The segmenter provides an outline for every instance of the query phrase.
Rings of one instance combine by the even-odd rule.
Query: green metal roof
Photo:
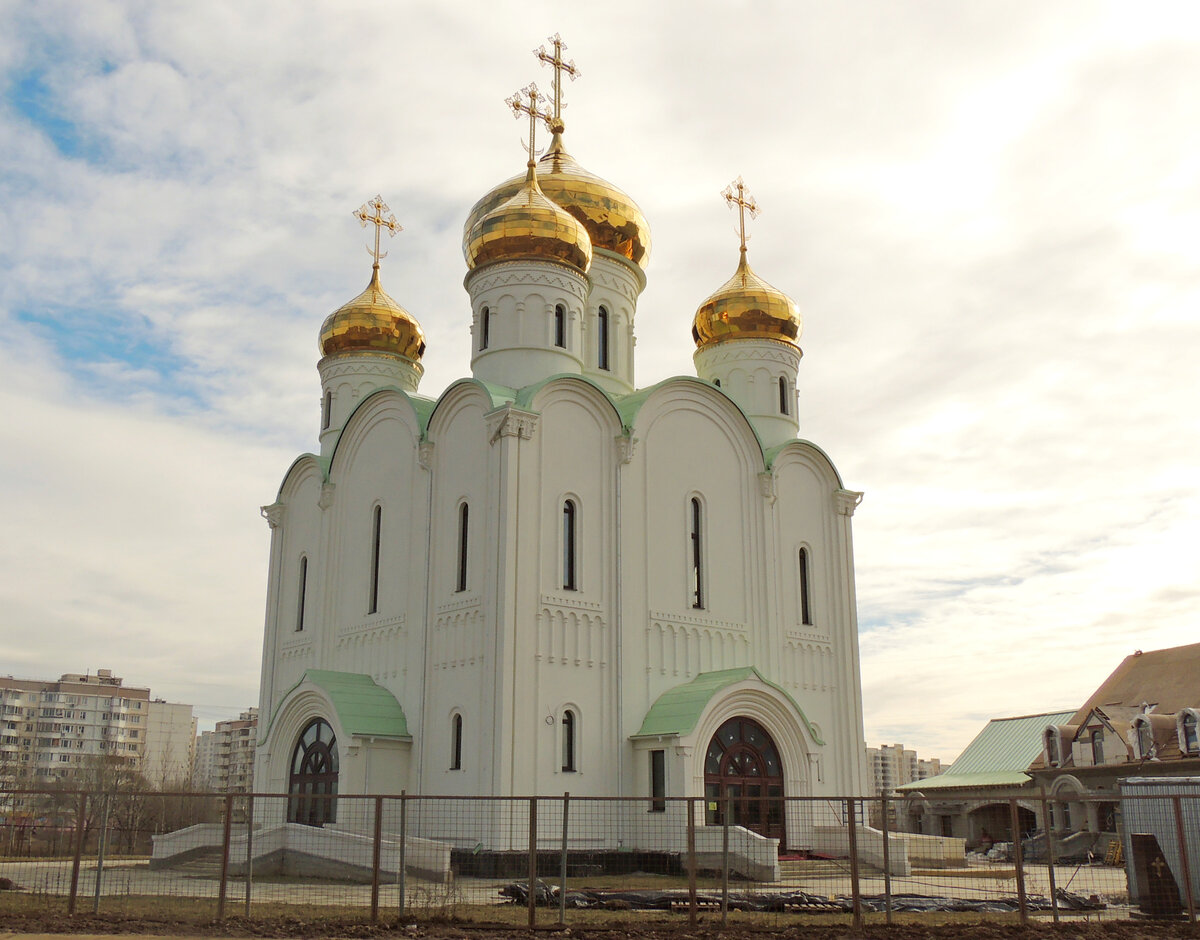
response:
[[[777,684],[765,679],[753,666],[698,674],[692,681],[672,688],[661,694],[647,713],[642,725],[634,737],[649,737],[690,734],[694,730],[705,707],[717,693],[728,686],[754,677],[779,692],[789,701],[801,718],[809,734],[817,744],[824,744],[798,704],[787,691]]]
[[[280,700],[281,706],[298,686],[307,681],[320,688],[332,703],[343,732],[349,736],[389,738],[411,740],[406,717],[400,704],[390,691],[376,683],[370,676],[329,670],[307,669],[303,676]]]
[[[898,792],[952,788],[973,788],[1023,785],[1030,779],[1024,771],[1041,751],[1043,731],[1047,726],[1065,723],[1075,712],[1067,711],[991,720],[962,753],[946,773],[897,787]]]

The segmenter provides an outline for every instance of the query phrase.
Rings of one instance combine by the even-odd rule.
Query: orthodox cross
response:
[[[368,223],[375,225],[375,239],[374,250],[367,249],[374,259],[374,266],[378,268],[380,259],[387,256],[387,251],[381,252],[380,247],[381,230],[386,229],[389,233],[389,237],[394,237],[395,233],[402,230],[402,226],[398,222],[388,206],[383,201],[381,195],[377,194],[372,200],[364,204],[352,213],[360,222],[361,227],[365,228]]]
[[[743,179],[739,176],[736,180],[727,186],[721,194],[730,207],[737,205],[739,213],[739,224],[740,250],[745,253],[747,246],[747,240],[745,228],[745,212],[749,211],[751,218],[755,218],[760,210],[754,198],[748,194]]]
[[[565,72],[573,82],[582,74],[573,61],[565,62],[562,57],[562,53],[567,47],[557,32],[554,36],[547,38],[553,47],[553,54],[549,53],[544,45],[533,51],[536,57],[545,65],[550,65],[554,70],[553,113],[553,122],[550,129],[559,133],[563,128],[561,113],[563,107],[561,77]]]
[[[547,100],[540,92],[534,82],[505,99],[505,104],[511,108],[516,118],[520,118],[522,114],[529,114],[530,124],[528,145],[529,163],[533,164],[536,156],[535,141],[536,123],[539,118],[549,125],[553,119],[553,115],[542,106]]]

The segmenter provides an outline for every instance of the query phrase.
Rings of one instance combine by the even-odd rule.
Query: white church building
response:
[[[264,514],[272,534],[254,789],[259,792],[518,796],[550,795],[639,797],[654,812],[661,797],[705,796],[706,824],[719,823],[728,795],[735,823],[794,845],[780,796],[860,795],[866,793],[851,519],[862,495],[847,488],[826,453],[799,436],[796,389],[802,321],[794,301],[750,270],[744,241],[724,285],[697,283],[692,336],[696,373],[637,388],[634,340],[638,299],[646,283],[651,244],[649,225],[629,195],[580,166],[565,148],[557,91],[552,109],[539,114],[555,133],[544,156],[484,195],[467,214],[463,235],[472,373],[433,396],[420,391],[425,340],[419,322],[381,286],[378,255],[368,288],[329,316],[320,330],[320,452],[297,457]],[[337,800],[292,800],[289,822],[337,823]],[[359,211],[361,220],[388,228],[387,207],[379,199]],[[754,208],[739,180],[726,194],[739,213]],[[536,113],[542,104],[527,93],[513,108]]]

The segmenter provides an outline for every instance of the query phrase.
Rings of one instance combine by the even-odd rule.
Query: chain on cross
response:
[[[367,224],[373,224],[375,228],[374,250],[367,248],[368,253],[374,257],[374,266],[378,268],[380,259],[387,256],[387,251],[380,252],[381,231],[387,229],[390,238],[403,229],[389,208],[383,201],[381,195],[377,194],[372,200],[364,204],[351,214],[360,221],[361,227],[365,228]]]
[[[532,83],[504,100],[505,104],[513,111],[514,117],[519,118],[523,114],[529,114],[530,124],[528,145],[529,163],[533,164],[538,152],[535,148],[536,122],[540,119],[550,126],[554,116],[542,106],[547,100],[538,89],[536,83]]]
[[[563,129],[561,114],[564,103],[562,99],[562,74],[567,74],[573,82],[582,75],[573,60],[563,61],[562,52],[567,48],[559,33],[547,38],[553,48],[553,53],[548,52],[544,44],[534,51],[535,56],[542,64],[551,66],[554,71],[553,100],[553,112],[551,130],[560,133]]]
[[[727,186],[721,194],[730,207],[737,205],[739,214],[739,224],[738,229],[740,241],[740,251],[745,252],[747,248],[747,241],[745,219],[745,214],[748,210],[752,218],[756,218],[760,210],[754,198],[748,192],[741,176]]]

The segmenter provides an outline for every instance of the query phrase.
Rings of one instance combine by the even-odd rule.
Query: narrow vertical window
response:
[[[704,591],[702,565],[702,508],[699,498],[693,498],[690,502],[691,577],[692,604],[693,608],[702,609],[704,605]]]
[[[322,412],[322,430],[329,429],[331,422],[332,400],[332,391],[327,390],[323,399]]]
[[[564,306],[560,304],[555,307],[554,317],[554,340],[555,346],[562,348],[566,348],[566,314]]]
[[[459,517],[457,575],[456,590],[460,592],[466,590],[467,586],[468,562],[467,564],[469,533],[469,507],[465,502],[460,506]]]
[[[490,322],[490,309],[485,305],[481,310],[480,315],[480,337],[479,348],[481,351],[487,349],[489,344]]]
[[[371,563],[369,589],[369,602],[368,613],[375,614],[378,610],[380,562],[381,530],[381,506],[376,505],[373,512],[371,552]]]
[[[714,385],[719,388],[723,386],[720,379],[715,379],[714,381]]]
[[[1104,763],[1104,759],[1103,738],[1104,734],[1103,729],[1094,729],[1090,734],[1093,762],[1096,766]]]
[[[574,712],[569,709],[564,711],[562,718],[562,772],[576,772],[576,718]]]
[[[788,391],[788,386],[786,378],[781,376],[778,381],[779,385],[779,407],[780,413],[785,415],[789,414]]]
[[[1051,767],[1057,767],[1060,761],[1059,752],[1058,741],[1055,730],[1049,727],[1044,734],[1045,742],[1046,762]]]
[[[610,370],[610,364],[609,347],[610,343],[609,328],[609,314],[606,308],[601,306],[598,313],[598,367],[603,370]]]
[[[651,750],[650,755],[650,791],[652,799],[650,808],[650,812],[666,812],[666,781],[665,750]]]
[[[299,632],[304,629],[306,594],[307,571],[308,563],[307,556],[302,555],[300,560],[298,590],[298,601],[295,631]]]
[[[809,556],[807,549],[802,547],[799,551],[799,576],[801,619],[802,624],[811,626],[812,622],[810,595]]]
[[[577,545],[576,532],[577,512],[575,502],[567,499],[563,504],[562,536],[563,544],[563,550],[562,585],[565,590],[577,590]]]
[[[461,714],[454,714],[452,722],[452,739],[451,770],[462,770],[463,723]]]

